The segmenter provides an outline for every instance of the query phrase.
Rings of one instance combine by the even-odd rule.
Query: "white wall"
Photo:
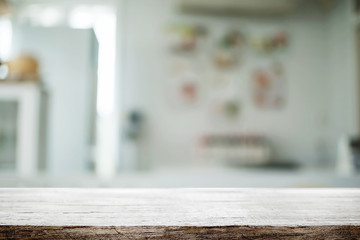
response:
[[[326,12],[320,10],[311,0],[288,19],[247,19],[224,17],[190,17],[177,13],[174,0],[126,0],[125,17],[125,70],[124,99],[125,109],[139,108],[144,111],[146,119],[144,135],[139,144],[139,161],[141,166],[169,166],[187,165],[195,161],[194,146],[199,134],[209,132],[232,132],[245,131],[262,133],[270,139],[276,151],[274,155],[280,159],[289,159],[309,165],[315,165],[334,158],[330,151],[334,141],[329,143],[328,137],[333,134],[332,127],[340,123],[337,132],[343,132],[345,126],[340,125],[342,121],[333,108],[343,109],[336,100],[343,96],[332,97],[330,93],[337,89],[338,80],[341,76],[329,76],[329,43],[329,35],[335,35],[336,30],[331,30]],[[209,99],[205,98],[197,107],[186,109],[173,108],[166,96],[171,58],[167,50],[165,30],[168,22],[195,21],[207,26],[212,35],[219,35],[228,29],[235,27],[253,32],[263,32],[273,29],[283,29],[290,33],[290,45],[286,53],[280,56],[286,68],[288,96],[286,106],[278,110],[257,110],[251,101],[249,91],[250,75],[255,66],[264,62],[262,58],[251,56],[246,57],[243,66],[229,74],[239,89],[239,96],[242,102],[241,116],[237,122],[231,124],[217,123],[209,120]],[[202,72],[206,72],[208,67],[205,63],[200,66]],[[343,13],[334,12],[331,21],[335,23],[335,15]],[[352,113],[352,108],[344,110]],[[347,125],[351,124],[349,119]]]
[[[328,134],[329,138],[330,152],[331,155],[336,155],[336,145],[339,138],[345,135],[353,135],[359,133],[359,118],[358,114],[359,101],[357,98],[359,89],[358,84],[356,61],[356,50],[357,48],[355,40],[356,26],[354,22],[354,17],[352,11],[352,1],[336,1],[335,9],[328,15],[328,58],[329,70],[327,76],[330,82],[329,101],[329,109],[330,113],[329,124],[329,130]]]

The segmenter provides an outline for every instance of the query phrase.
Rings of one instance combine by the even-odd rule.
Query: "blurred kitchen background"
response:
[[[0,0],[0,187],[360,187],[360,1],[346,0],[85,0]]]

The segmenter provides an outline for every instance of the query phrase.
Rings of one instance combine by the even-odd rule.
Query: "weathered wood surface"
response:
[[[0,239],[165,239],[360,239],[360,189],[0,189]]]

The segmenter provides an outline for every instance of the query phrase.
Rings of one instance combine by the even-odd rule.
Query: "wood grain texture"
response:
[[[360,189],[354,189],[0,189],[0,239],[160,239],[360,239]]]
[[[0,226],[0,239],[22,239],[26,240],[45,239],[76,239],[80,240],[113,239],[305,239],[309,239],[313,240],[320,239],[360,239],[360,229],[353,226],[334,226],[290,227],[254,226],[233,226],[211,227],[169,227],[165,226],[129,227],[47,227],[22,226],[21,228],[17,226]]]

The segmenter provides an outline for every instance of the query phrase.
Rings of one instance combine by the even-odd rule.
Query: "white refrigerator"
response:
[[[14,47],[16,53],[30,54],[39,59],[41,78],[48,95],[46,106],[46,124],[39,129],[46,128],[45,137],[39,145],[43,148],[46,171],[52,175],[79,174],[91,171],[93,162],[91,154],[95,139],[97,68],[97,62],[98,44],[93,29],[75,29],[59,27],[54,28],[34,27],[17,27],[15,31],[14,39],[16,40]]]

